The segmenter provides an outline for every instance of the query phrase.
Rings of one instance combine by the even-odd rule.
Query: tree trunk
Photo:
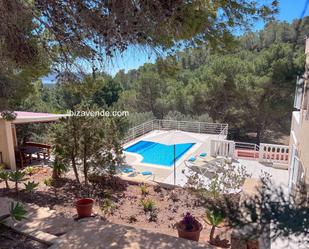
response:
[[[77,183],[80,184],[79,176],[77,168],[74,154],[72,152],[71,157],[72,167],[74,172]]]
[[[263,131],[262,125],[258,125],[257,128],[256,133],[257,131],[256,140],[257,141],[255,141],[258,146],[260,143],[261,138],[262,134],[262,129]]]
[[[71,152],[71,157],[72,165],[76,180],[79,185],[80,183],[79,176],[76,164],[76,162],[75,158],[77,154],[78,150],[78,137],[77,139],[78,132],[78,128],[77,128],[75,123],[73,120],[73,129],[74,135],[73,133],[74,139],[74,143],[73,148]]]
[[[88,172],[87,157],[87,143],[84,144],[84,148],[83,163],[84,172],[85,184],[87,187],[88,183]]]
[[[52,173],[52,178],[55,179],[59,179],[59,174],[58,170],[54,167]]]
[[[18,182],[16,180],[15,185],[15,189],[17,196],[18,194]]]
[[[7,189],[9,189],[9,187],[8,180],[5,180],[5,184]]]
[[[215,226],[212,226],[210,233],[209,241],[211,245],[212,244],[214,243],[214,238]]]

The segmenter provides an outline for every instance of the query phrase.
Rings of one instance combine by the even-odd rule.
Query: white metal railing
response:
[[[236,149],[245,150],[250,150],[259,151],[259,145],[258,145],[254,143],[239,142],[235,142],[235,147]]]
[[[201,133],[218,135],[218,139],[226,139],[228,132],[228,124],[215,123],[197,122],[186,121],[168,120],[155,119],[144,123],[134,127],[128,130],[127,134],[123,142],[125,143],[129,141],[133,140],[153,130],[179,130],[188,132]]]
[[[214,157],[220,156],[225,157],[232,157],[234,156],[235,148],[235,142],[230,140],[216,140],[212,139],[210,142],[210,155]]]
[[[259,162],[276,163],[282,163],[287,164],[289,159],[289,146],[284,145],[268,144],[261,143],[260,145],[259,156]]]

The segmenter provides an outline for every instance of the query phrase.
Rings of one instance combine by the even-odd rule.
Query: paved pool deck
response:
[[[146,171],[150,171],[155,175],[151,180],[164,183],[173,184],[173,180],[170,182],[166,182],[166,180],[169,176],[173,175],[173,166],[170,167],[158,166],[151,164],[141,163],[143,157],[135,153],[129,153],[125,152],[125,160],[127,165],[131,166],[139,172]],[[194,138],[204,142],[197,143],[184,154],[176,163],[176,168],[183,168],[185,159],[186,160],[192,156],[197,155],[202,152],[210,153],[210,139],[218,139],[218,135],[198,133],[184,132]],[[125,144],[124,148],[128,147],[138,142],[146,139],[160,134],[164,135],[167,131],[162,131],[156,130],[148,133],[140,137]]]
[[[185,186],[188,180],[188,176],[192,174],[188,168],[185,162],[193,155],[197,155],[202,152],[210,153],[210,143],[211,139],[218,139],[218,135],[194,133],[190,133],[190,137],[191,136],[199,140],[204,141],[203,143],[197,143],[189,150],[177,161],[176,166],[176,185],[181,186]],[[243,165],[246,169],[247,173],[250,174],[253,178],[258,179],[266,173],[270,175],[273,182],[277,185],[286,188],[288,184],[288,170],[282,169],[274,168],[268,165],[260,163],[256,160],[244,159],[238,159],[233,162],[236,165]],[[173,167],[168,167],[158,166],[150,164],[141,163],[142,158],[140,155],[133,153],[125,153],[125,158],[126,164],[134,168],[139,172],[146,171],[150,171],[155,175],[149,179],[157,182],[162,183],[173,185],[174,183],[174,174]],[[124,147],[128,147],[140,141],[159,134],[165,135],[167,131],[162,131],[156,130],[148,133],[136,139],[125,144]],[[131,178],[134,180],[134,177]]]

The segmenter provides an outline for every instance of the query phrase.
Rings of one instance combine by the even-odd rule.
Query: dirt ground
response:
[[[177,236],[177,232],[174,226],[176,222],[180,221],[185,213],[189,212],[197,218],[202,224],[204,228],[201,234],[200,241],[207,242],[209,238],[209,234],[211,227],[205,223],[205,209],[196,196],[186,189],[177,188],[173,190],[151,186],[147,186],[148,194],[146,195],[142,194],[140,186],[121,182],[120,187],[109,189],[99,186],[80,187],[72,178],[63,178],[56,183],[57,187],[53,189],[47,186],[43,183],[44,179],[51,176],[51,169],[47,168],[39,168],[38,172],[33,175],[28,177],[30,181],[39,182],[39,186],[35,191],[32,196],[24,191],[24,185],[20,184],[20,191],[18,197],[13,188],[15,186],[10,181],[10,190],[6,189],[4,182],[0,183],[0,196],[5,196],[28,203],[34,203],[39,206],[46,207],[57,211],[57,213],[62,213],[65,217],[74,219],[76,212],[74,205],[74,201],[81,197],[91,197],[95,199],[94,213],[111,222],[115,223],[128,225],[174,236]],[[218,235],[221,247],[225,248],[229,248],[230,244],[230,229],[226,228],[217,228],[215,235]],[[143,209],[141,202],[144,198],[153,200],[155,204],[155,211],[151,215]],[[106,203],[106,196],[110,202]],[[106,208],[102,210],[104,204]]]

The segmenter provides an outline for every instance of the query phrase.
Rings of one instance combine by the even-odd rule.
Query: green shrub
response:
[[[34,190],[38,187],[39,183],[35,183],[34,181],[30,182],[32,181],[27,181],[29,182],[25,183],[24,182],[25,190],[30,193],[30,194],[32,198],[32,194]]]
[[[56,199],[57,197],[57,190],[55,185],[56,181],[56,180],[51,177],[47,177],[49,178],[45,178],[43,182],[45,185],[53,189]]]
[[[113,212],[113,211],[116,207],[116,205],[109,199],[104,199],[104,200],[101,206],[101,209],[104,215],[106,215]]]
[[[224,214],[218,210],[206,210],[206,217],[205,222],[210,225],[212,226],[209,237],[209,241],[211,244],[215,244],[214,238],[215,228],[217,227],[224,222],[225,218]]]
[[[47,177],[49,178],[45,178],[43,182],[46,186],[51,187],[53,187],[54,181],[52,177]]]
[[[9,175],[9,180],[14,182],[15,184],[15,188],[17,194],[19,190],[18,188],[18,184],[28,179],[26,178],[25,177],[26,173],[22,171],[17,170],[12,172]]]
[[[0,170],[0,181],[5,181],[6,187],[7,188],[9,188],[8,182],[9,178],[9,174],[10,175],[8,171],[6,171],[2,170],[1,172]]]
[[[24,171],[27,175],[31,175],[30,176],[34,174],[36,170],[34,167],[30,166],[29,166],[25,168]]]
[[[148,185],[146,184],[142,184],[141,183],[140,188],[142,195],[146,196],[149,192],[148,187]]]
[[[25,216],[27,212],[21,203],[17,202],[16,203],[12,202],[11,203],[10,210],[9,214],[7,214],[0,216],[0,223],[3,223],[6,219],[10,217],[15,220],[19,221],[26,218],[25,217]]]
[[[155,202],[153,200],[149,199],[143,199],[142,201],[141,199],[141,204],[145,212],[153,211],[155,208]]]
[[[69,170],[68,166],[60,161],[61,160],[56,159],[53,164],[53,178],[55,179],[59,178],[65,173]]]
[[[5,168],[6,170],[6,165],[4,163],[0,163],[0,171],[4,170]]]

